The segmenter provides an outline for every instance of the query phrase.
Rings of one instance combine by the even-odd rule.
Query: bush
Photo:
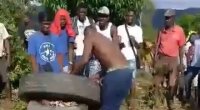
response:
[[[23,0],[0,0],[0,12],[1,10],[0,20],[6,27],[10,35],[12,35],[11,40],[10,38],[11,52],[11,65],[9,69],[9,74],[11,82],[18,82],[19,78],[24,75],[30,72],[30,66],[28,62],[26,53],[23,47],[23,43],[18,34],[18,24],[20,21],[22,17],[23,19],[25,12],[25,5],[23,2]],[[16,87],[18,84],[16,83]]]
[[[146,0],[70,0],[66,1],[62,0],[44,0],[43,2],[47,8],[49,11],[50,9],[50,13],[53,13],[58,10],[56,9],[63,8],[68,9],[71,13],[71,14],[73,17],[76,13],[76,8],[79,3],[83,2],[88,5],[88,7],[89,15],[93,16],[95,19],[97,16],[97,10],[102,6],[106,6],[110,9],[111,13],[111,20],[114,24],[118,25],[121,24],[124,18],[124,12],[126,8],[129,8],[136,11],[136,15],[137,15],[139,19],[139,15],[144,7],[144,4]]]

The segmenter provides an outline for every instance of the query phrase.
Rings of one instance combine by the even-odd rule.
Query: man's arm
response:
[[[94,35],[93,31],[96,31],[90,28],[93,26],[90,26],[86,28],[84,33],[85,37],[84,42],[84,47],[83,54],[81,58],[80,62],[74,64],[73,70],[72,70],[71,74],[75,74],[79,73],[79,72],[89,60],[91,56],[93,44],[92,42],[92,38]]]
[[[131,39],[131,41],[133,45],[136,49],[139,49],[140,48],[140,44],[136,41],[134,36],[132,36]]]
[[[9,38],[11,37],[8,33],[8,32],[5,26],[2,24],[1,26],[3,27],[1,27],[3,31],[2,35],[3,37],[3,44],[5,51],[7,59],[6,58],[7,62],[7,65],[10,66],[11,57],[10,56],[10,49]]]
[[[111,27],[111,34],[112,40],[115,44],[119,46],[120,44],[120,39],[117,33],[117,27],[113,25]]]
[[[72,65],[74,62],[75,55],[74,50],[74,43],[69,43],[69,53],[68,57],[69,61],[69,71],[71,71],[72,67]]]
[[[37,73],[38,71],[38,67],[36,59],[36,52],[37,54],[36,49],[36,43],[34,39],[35,36],[31,36],[29,40],[28,47],[28,54],[30,55],[30,59],[32,70],[33,73]]]
[[[57,58],[59,66],[60,64],[61,72],[63,67],[63,62],[64,58],[62,57],[64,57],[62,53],[57,53]]]
[[[184,46],[186,42],[186,41],[185,37],[186,39],[184,32],[182,28],[181,32],[180,39],[178,43],[179,47],[179,55],[180,65],[181,67],[180,68],[182,72],[184,68],[183,58],[184,54]]]
[[[30,58],[32,70],[33,73],[37,73],[38,71],[38,66],[36,62],[36,59],[34,55],[30,55]]]
[[[10,49],[9,39],[5,39],[4,41],[5,45],[4,43],[5,47],[4,45],[6,54],[7,61],[7,65],[10,66],[11,62]]]

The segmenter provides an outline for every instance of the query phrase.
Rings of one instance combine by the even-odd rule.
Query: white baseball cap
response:
[[[98,10],[98,11],[99,14],[103,14],[110,15],[110,11],[109,11],[108,7],[104,6],[102,7]]]

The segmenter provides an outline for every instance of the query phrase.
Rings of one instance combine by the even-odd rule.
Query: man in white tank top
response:
[[[97,32],[101,33],[104,37],[106,37],[111,40],[115,43],[117,44],[115,45],[119,45],[120,41],[119,43],[119,38],[117,34],[117,30],[116,26],[113,25],[109,20],[110,11],[109,10],[106,6],[101,7],[98,11],[98,21],[95,26],[97,31]],[[89,76],[93,76],[102,71],[101,68],[101,66],[97,59],[93,58],[91,59],[93,60],[90,60],[89,64],[86,70],[89,70],[87,71],[85,72],[90,74],[89,75]]]
[[[103,35],[117,44],[119,44],[119,38],[117,34],[117,30],[116,26],[112,24],[109,20],[110,13],[109,9],[105,6],[101,7],[98,11],[98,23],[97,21],[96,26],[97,32],[101,33]]]

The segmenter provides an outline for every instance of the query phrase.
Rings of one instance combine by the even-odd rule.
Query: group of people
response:
[[[96,82],[101,82],[101,110],[119,110],[121,104],[128,94],[130,89],[133,88],[132,85],[133,84],[136,72],[136,62],[137,50],[140,46],[143,41],[142,30],[139,26],[135,24],[135,12],[132,10],[127,9],[127,10],[124,16],[125,22],[121,25],[117,27],[109,20],[110,14],[110,10],[105,6],[99,8],[97,21],[87,16],[87,6],[81,3],[77,8],[77,14],[75,17],[71,17],[68,11],[64,9],[59,9],[56,13],[53,21],[49,20],[48,14],[44,12],[39,13],[38,17],[40,24],[40,30],[34,30],[26,21],[28,28],[24,32],[24,36],[25,46],[27,51],[30,56],[30,60],[33,73],[40,73],[51,72],[54,74],[59,74],[63,73],[68,74],[74,74],[87,77],[91,79]]]
[[[127,9],[124,15],[124,24],[117,27],[109,20],[110,16],[110,10],[105,6],[99,8],[97,21],[87,16],[87,5],[81,3],[77,8],[77,14],[75,17],[71,17],[68,11],[64,9],[59,9],[56,13],[53,21],[50,20],[48,14],[44,12],[40,12],[38,15],[38,20],[40,24],[40,29],[36,29],[33,22],[32,24],[28,18],[23,21],[26,28],[23,33],[24,46],[30,58],[32,72],[36,74],[39,73],[45,74],[45,72],[51,72],[54,74],[59,74],[63,73],[68,74],[73,74],[88,77],[97,82],[101,82],[101,110],[119,110],[120,106],[129,93],[131,93],[133,98],[135,84],[134,86],[135,76],[139,67],[140,69],[140,60],[137,49],[144,48],[142,28],[135,23],[136,16],[134,11]],[[178,81],[179,76],[184,74],[184,82],[183,86],[179,85],[179,94],[183,96],[184,91],[186,91],[186,98],[189,99],[191,94],[191,83],[194,77],[198,74],[200,69],[199,60],[199,52],[200,32],[193,35],[187,42],[186,40],[184,31],[179,25],[175,24],[175,17],[176,13],[175,10],[169,9],[164,13],[165,20],[165,24],[162,29],[160,29],[155,43],[155,47],[153,52],[149,49],[150,56],[152,60],[150,65],[153,69],[154,84],[156,89],[158,90],[163,87],[163,83],[167,83],[169,109],[173,109],[173,101],[174,97],[177,93]],[[10,37],[3,24],[0,24],[0,67],[5,69],[0,69],[1,80],[6,83],[6,68],[10,63],[10,53],[8,39]],[[130,101],[130,109],[134,109],[134,101]],[[6,61],[8,65],[4,65]]]

